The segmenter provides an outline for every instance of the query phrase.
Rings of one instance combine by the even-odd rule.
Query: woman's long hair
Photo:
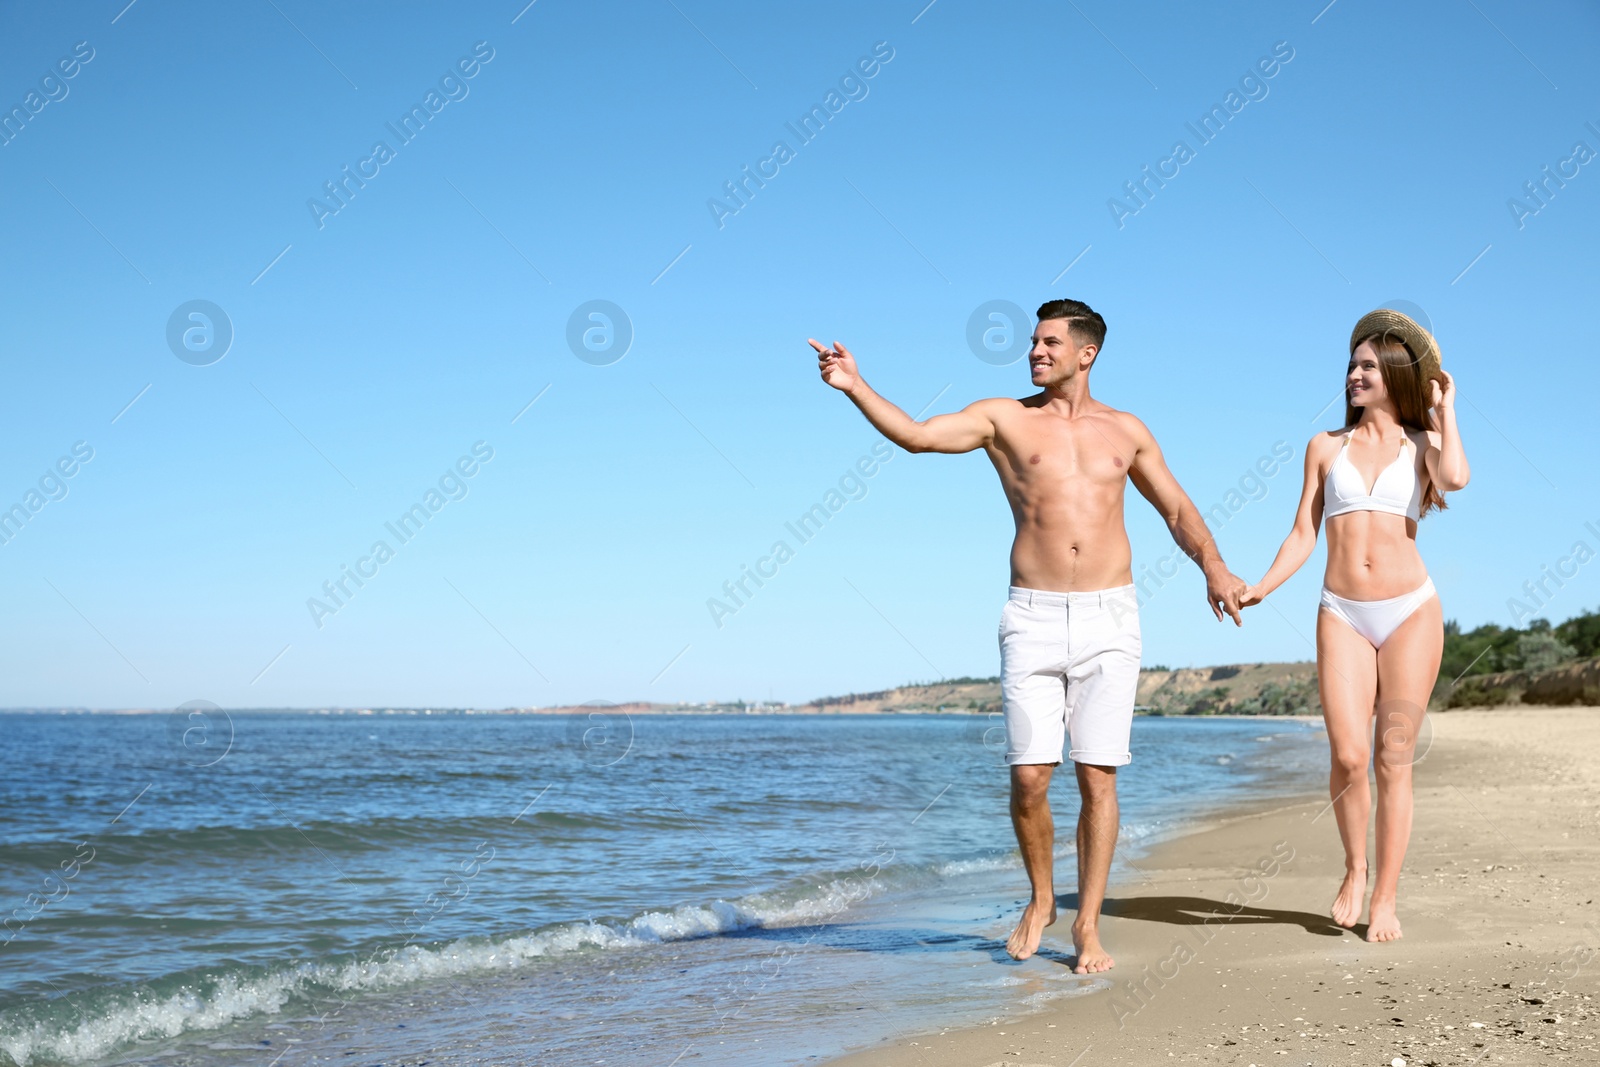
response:
[[[1371,343],[1376,353],[1382,379],[1388,394],[1395,406],[1398,419],[1402,426],[1415,431],[1437,430],[1430,405],[1429,379],[1424,376],[1419,360],[1402,338],[1393,332],[1386,331],[1371,334],[1358,340],[1357,345]],[[1422,500],[1421,515],[1447,507],[1443,495],[1429,477]],[[1347,389],[1345,429],[1352,429],[1360,418],[1361,410],[1350,402]]]

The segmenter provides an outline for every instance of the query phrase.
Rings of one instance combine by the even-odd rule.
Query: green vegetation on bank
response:
[[[1440,670],[1441,685],[1448,687],[1452,680],[1505,671],[1540,672],[1577,660],[1600,655],[1600,612],[1585,611],[1556,626],[1545,619],[1531,619],[1526,629],[1506,628],[1487,623],[1463,634],[1456,620],[1446,621],[1443,658]]]
[[[1462,635],[1453,623],[1447,624],[1444,659],[1435,695],[1448,707],[1498,706],[1525,702],[1557,705],[1600,704],[1600,686],[1596,668],[1600,663],[1600,612],[1582,612],[1554,627],[1545,619],[1532,619],[1525,630],[1487,625]]]
[[[1165,716],[1248,715],[1252,716],[1319,715],[1321,710],[1317,681],[1314,675],[1308,678],[1264,682],[1255,687],[1214,686],[1196,691],[1165,692],[1157,690],[1141,708],[1146,715]]]

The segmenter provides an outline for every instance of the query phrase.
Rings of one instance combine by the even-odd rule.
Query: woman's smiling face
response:
[[[1352,406],[1362,407],[1386,397],[1387,393],[1376,350],[1370,341],[1364,341],[1353,352],[1348,365],[1346,385],[1349,402]]]

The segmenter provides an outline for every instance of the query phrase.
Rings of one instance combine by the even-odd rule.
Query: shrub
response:
[[[1233,713],[1251,715],[1313,715],[1321,713],[1321,708],[1317,680],[1313,678],[1287,684],[1269,682],[1254,696],[1241,701],[1231,709]]]
[[[1577,656],[1586,658],[1600,655],[1600,612],[1584,612],[1561,624],[1554,629],[1555,636],[1561,641],[1572,647]]]
[[[1446,708],[1494,706],[1519,702],[1520,692],[1501,685],[1490,686],[1477,679],[1469,679],[1458,685],[1450,694],[1446,701]]]
[[[1521,636],[1517,639],[1516,650],[1519,668],[1531,673],[1545,671],[1576,658],[1578,654],[1573,647],[1562,642],[1552,633],[1546,630],[1532,632]]]

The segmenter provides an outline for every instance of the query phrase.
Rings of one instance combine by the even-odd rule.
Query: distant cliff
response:
[[[1445,702],[1447,708],[1526,704],[1531,705],[1600,705],[1600,656],[1541,671],[1507,671],[1472,676],[1459,683],[1449,694]]]
[[[1321,715],[1316,669],[1313,662],[1264,663],[1170,670],[1150,670],[1141,672],[1137,704],[1149,714],[1180,715],[1228,714],[1233,715]]]

